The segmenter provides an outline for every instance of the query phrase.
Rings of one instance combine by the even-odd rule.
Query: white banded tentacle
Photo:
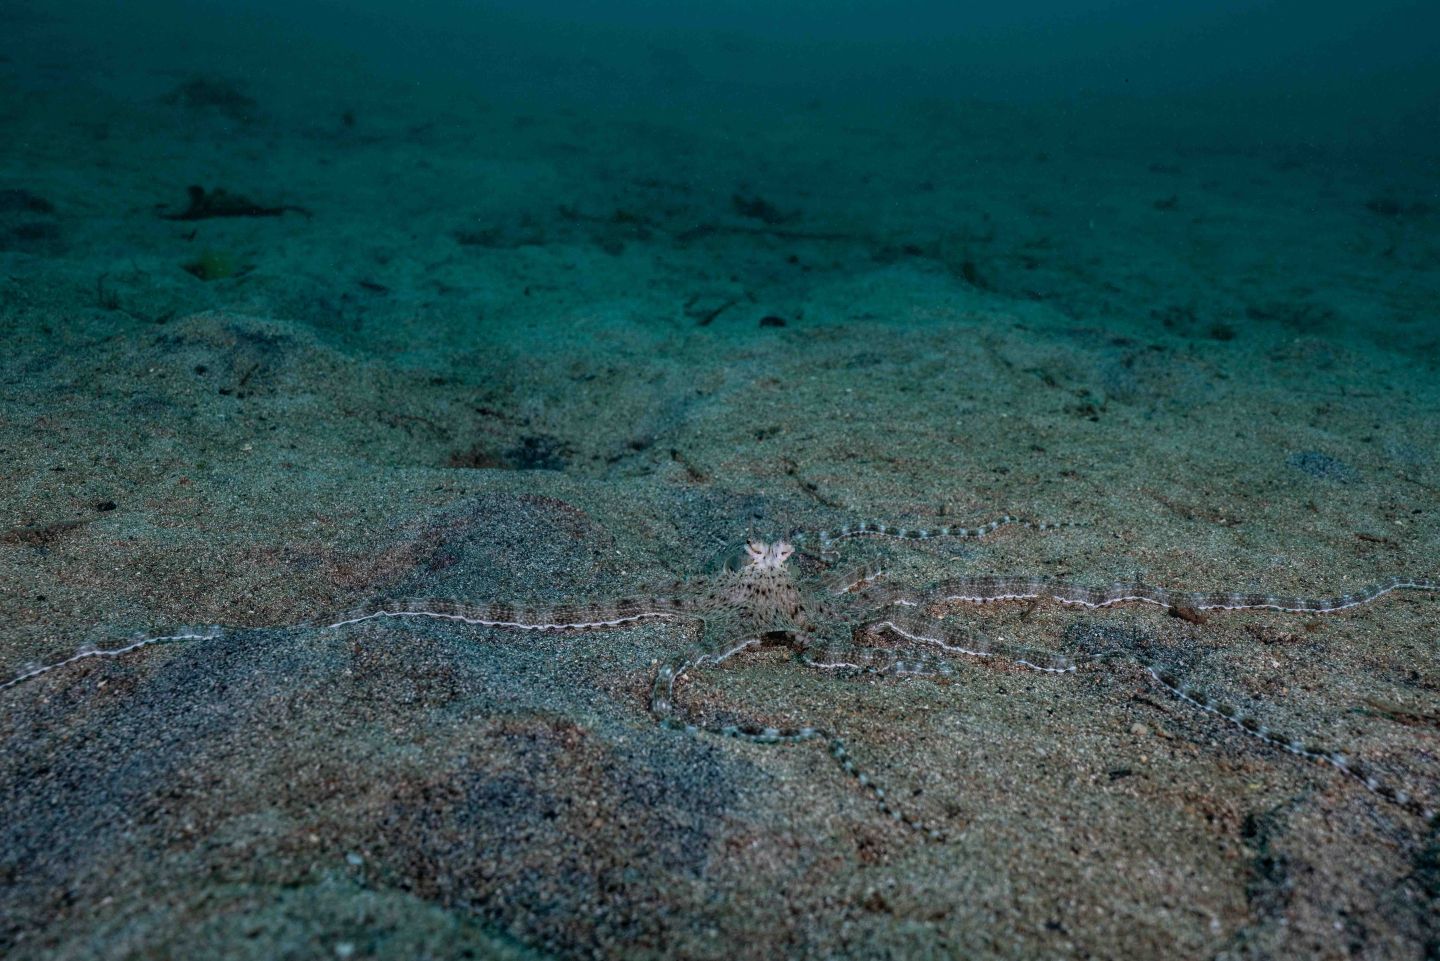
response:
[[[1257,718],[1187,682],[1168,670],[1137,658],[1139,664],[1153,680],[1181,701],[1222,719],[1250,736],[1293,755],[1334,768],[1360,783],[1369,791],[1384,800],[1428,821],[1434,822],[1440,814],[1434,806],[1414,797],[1410,792],[1396,788],[1345,754],[1308,740],[1294,738],[1276,731]]]
[[[845,674],[862,674],[883,676],[948,677],[954,674],[954,666],[943,659],[936,658],[916,647],[905,648],[832,644],[822,650],[808,649],[801,652],[800,659],[804,665],[815,669]]]
[[[945,840],[941,830],[916,819],[891,803],[887,791],[854,762],[842,738],[835,737],[829,741],[829,753],[844,773],[853,778],[858,785],[869,792],[885,816],[932,841]]]
[[[983,658],[997,658],[1029,669],[1047,673],[1073,673],[1076,669],[1075,660],[1056,653],[994,639],[928,615],[917,609],[897,609],[884,618],[866,626],[875,631],[885,630],[909,641],[933,645],[946,654]]]
[[[650,621],[678,620],[695,621],[718,604],[714,598],[699,594],[687,594],[677,589],[673,593],[619,598],[603,603],[579,606],[538,607],[496,603],[479,605],[438,598],[379,599],[333,621],[308,625],[320,630],[334,630],[369,621],[383,619],[428,618],[509,630],[571,632],[624,628]],[[85,647],[69,657],[26,669],[0,684],[0,692],[74,663],[96,657],[119,657],[159,644],[209,640],[222,636],[227,629],[215,626],[204,629],[186,629],[171,634],[143,637],[114,648]]]
[[[183,630],[174,634],[138,638],[127,644],[112,648],[103,648],[92,646],[83,647],[73,655],[51,663],[31,667],[0,684],[0,691],[10,688],[80,661],[92,658],[116,658],[155,645],[177,642],[213,640],[223,635],[224,631],[218,625],[203,629]]]
[[[859,647],[835,641],[821,647],[814,645],[802,646],[798,656],[802,664],[819,670],[849,674],[866,674],[884,676],[949,676],[953,669],[947,662],[915,652],[893,648]],[[842,770],[872,795],[884,815],[931,840],[942,840],[944,836],[941,830],[918,819],[892,804],[885,789],[855,763],[842,739],[837,737],[830,740],[829,752]]]
[[[1440,579],[1393,577],[1369,585],[1357,591],[1328,597],[1310,597],[1261,593],[1185,591],[1137,582],[1118,582],[1101,588],[1068,580],[1023,576],[973,576],[945,580],[921,593],[919,600],[896,598],[891,603],[930,604],[949,602],[986,603],[1013,600],[1053,600],[1066,605],[1100,608],[1126,603],[1144,603],[1172,609],[1221,610],[1269,609],[1295,613],[1333,613],[1366,604],[1397,590],[1440,591]]]
[[[759,636],[734,637],[727,634],[725,627],[713,622],[706,625],[706,639],[692,646],[680,656],[662,664],[657,668],[651,691],[650,708],[652,714],[662,726],[688,730],[702,730],[702,726],[679,720],[675,715],[674,691],[676,683],[691,670],[708,664],[717,665],[748,648],[757,646],[762,642]],[[724,733],[729,737],[731,732],[718,730],[714,733]]]
[[[843,770],[873,797],[883,814],[892,820],[932,839],[941,839],[939,831],[915,819],[889,802],[887,792],[854,763],[843,740],[819,728],[808,726],[782,727],[748,724],[707,724],[678,717],[674,697],[675,684],[684,675],[696,667],[721,663],[743,650],[760,645],[760,637],[697,645],[678,658],[661,666],[657,671],[651,695],[651,711],[662,727],[691,734],[707,733],[755,744],[770,745],[819,740],[827,741],[829,754]],[[797,638],[803,653],[808,648],[808,638]],[[887,673],[908,673],[894,670]]]
[[[680,584],[673,593],[629,596],[592,604],[548,607],[515,605],[503,602],[476,605],[447,599],[425,598],[378,599],[339,620],[322,626],[326,629],[334,629],[374,619],[420,617],[449,620],[476,626],[518,630],[567,632],[623,628],[648,620],[694,619],[709,607],[699,597],[685,593]]]
[[[926,540],[938,538],[982,538],[1004,527],[1018,526],[1037,531],[1045,531],[1078,525],[1071,522],[1041,522],[1026,520],[1010,515],[1003,515],[984,524],[974,527],[955,526],[919,527],[898,526],[866,521],[817,532],[813,535],[818,540],[823,553],[830,553],[838,541],[858,537],[887,537],[911,540]]]

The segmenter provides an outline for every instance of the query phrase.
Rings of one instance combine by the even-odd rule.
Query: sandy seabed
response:
[[[745,655],[681,682],[681,707],[701,724],[815,725],[836,733],[897,804],[946,832],[932,843],[888,821],[818,745],[766,746],[658,728],[647,707],[654,669],[695,640],[676,624],[581,634],[518,633],[430,621],[313,627],[380,594],[554,603],[610,597],[704,574],[734,541],[850,522],[979,523],[1003,513],[1077,525],[1042,534],[1008,528],[982,540],[847,542],[853,558],[886,557],[901,585],[972,573],[1050,574],[1097,584],[1131,576],[1183,588],[1337,594],[1389,575],[1440,575],[1440,238],[1433,165],[1215,136],[1200,106],[1183,122],[1118,104],[1075,110],[925,103],[869,114],[826,105],[704,112],[519,108],[456,94],[315,82],[299,97],[225,76],[149,77],[153,89],[120,97],[92,87],[0,84],[0,666],[4,673],[186,625],[227,624],[219,638],[82,661],[0,692],[0,946],[5,958],[638,958],[1431,957],[1440,947],[1440,847],[1435,828],[1337,771],[1275,750],[1175,698],[1122,658],[1054,676],[961,658],[950,678],[842,677],[808,670],[782,649]],[[1430,804],[1440,803],[1440,597],[1402,592],[1331,616],[997,605],[953,612],[973,629],[1050,651],[1141,650],[1274,725],[1345,752]]]

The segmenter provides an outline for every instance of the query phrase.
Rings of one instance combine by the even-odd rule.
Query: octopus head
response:
[[[781,540],[769,544],[756,540],[750,540],[746,544],[747,567],[763,570],[779,570],[794,552],[794,546],[787,541]]]

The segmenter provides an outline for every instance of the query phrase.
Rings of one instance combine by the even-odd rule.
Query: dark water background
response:
[[[263,3],[177,2],[47,4],[7,2],[4,53],[12,76],[43,84],[44,78],[103,81],[125,89],[151,70],[200,69],[243,58],[253,69],[286,72],[330,58],[358,61],[375,74],[414,83],[459,82],[496,99],[531,104],[623,103],[636,107],[686,106],[693,109],[763,103],[898,103],[913,98],[1078,104],[1094,98],[1121,98],[1155,110],[1157,100],[1178,106],[1198,100],[1224,110],[1230,123],[1267,124],[1275,136],[1368,144],[1375,138],[1390,149],[1433,150],[1436,139],[1440,10],[1422,0],[1372,2],[1053,2],[1030,0],[1004,4],[897,2],[714,2],[710,3],[580,2]]]
[[[1340,769],[1287,753],[1175,697],[1123,656],[1057,677],[957,656],[952,679],[808,673],[782,646],[686,674],[677,700],[699,725],[812,725],[843,734],[857,763],[951,840],[935,846],[895,827],[816,744],[769,747],[657,726],[649,697],[655,673],[697,639],[669,622],[588,634],[516,632],[426,621],[315,628],[385,595],[546,606],[673,590],[740,538],[861,521],[979,524],[1005,512],[1074,526],[939,543],[865,542],[908,590],[961,574],[1058,575],[1096,584],[1135,577],[1184,589],[1336,596],[1390,576],[1436,577],[1440,555],[1440,6],[1432,2],[1065,3],[53,2],[0,0],[0,677],[190,624],[225,624],[222,634],[71,663],[0,691],[0,956],[8,958],[1440,957],[1436,828],[1413,813],[1440,797],[1435,595],[1400,591],[1336,616],[991,605],[948,612],[967,628],[1046,651],[1144,655],[1276,727],[1347,753],[1419,801],[1397,806]]]

